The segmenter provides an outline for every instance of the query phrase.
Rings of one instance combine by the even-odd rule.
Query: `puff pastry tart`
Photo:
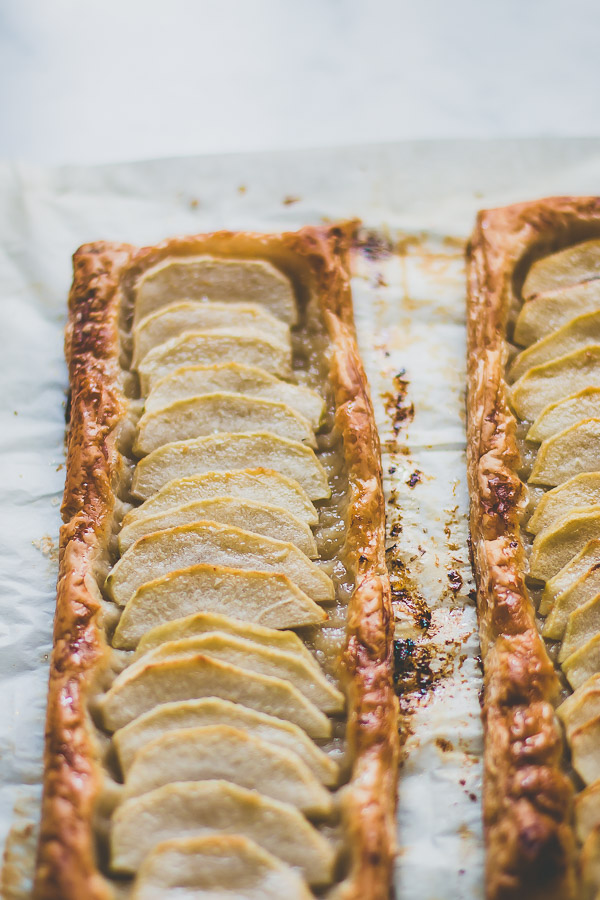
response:
[[[600,198],[556,198],[480,213],[469,251],[468,350],[468,473],[471,497],[472,554],[477,578],[481,639],[485,673],[484,716],[486,732],[484,810],[488,849],[487,888],[489,898],[597,898],[600,893]]]
[[[35,892],[37,900],[167,899],[171,897],[268,898],[388,898],[393,855],[397,749],[396,703],[391,670],[391,606],[384,545],[384,510],[379,443],[366,379],[355,342],[348,269],[352,228],[343,226],[272,235],[227,232],[170,240],[149,249],[105,242],[84,246],[75,254],[66,349],[72,391],[54,649],[51,662],[42,822]]]

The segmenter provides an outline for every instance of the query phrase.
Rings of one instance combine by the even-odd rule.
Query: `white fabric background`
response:
[[[0,156],[50,163],[88,163],[230,151],[266,150],[444,137],[578,136],[600,134],[599,52],[600,8],[596,0],[417,0],[63,0],[2,0],[0,7]]]

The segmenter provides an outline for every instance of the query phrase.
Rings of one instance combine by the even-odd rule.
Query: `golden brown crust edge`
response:
[[[378,437],[365,376],[354,338],[348,262],[353,223],[329,228],[307,228],[295,233],[272,235],[224,232],[168,240],[140,251],[127,245],[99,243],[82,247],[74,256],[74,279],[70,295],[66,347],[72,399],[71,406],[54,640],[49,683],[42,818],[34,892],[35,900],[105,900],[113,893],[96,866],[92,819],[100,782],[100,767],[95,757],[85,700],[91,684],[101,671],[106,652],[94,567],[106,552],[114,505],[114,487],[122,462],[112,433],[125,414],[126,402],[120,390],[118,327],[121,283],[167,256],[209,252],[219,255],[263,255],[295,279],[304,268],[317,285],[334,350],[331,375],[336,395],[337,424],[342,432],[352,496],[349,508],[348,537],[356,570],[356,588],[349,606],[348,641],[343,661],[349,676],[348,739],[355,753],[351,789],[346,802],[352,870],[337,892],[346,899],[384,900],[389,897],[394,848],[398,742],[395,697],[392,684],[392,622],[389,582],[385,566],[385,518]]]
[[[507,404],[504,371],[506,359],[506,330],[509,313],[516,302],[527,264],[536,257],[600,232],[600,199],[566,197],[543,200],[480,213],[468,251],[468,391],[467,398],[468,430],[467,460],[470,501],[470,526],[484,669],[484,821],[487,847],[486,890],[489,900],[551,898],[563,900],[577,896],[574,837],[571,823],[572,787],[562,769],[562,737],[551,705],[557,688],[556,675],[536,626],[534,611],[524,583],[524,553],[519,526],[524,490],[517,473],[519,458],[515,437],[516,421]]]

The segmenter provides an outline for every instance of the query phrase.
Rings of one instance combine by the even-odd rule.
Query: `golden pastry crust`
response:
[[[50,669],[42,820],[34,895],[37,900],[103,900],[113,895],[109,884],[99,871],[93,824],[102,776],[87,699],[101,678],[109,655],[102,624],[103,603],[98,585],[107,569],[118,487],[125,480],[126,462],[120,451],[127,408],[125,374],[120,365],[119,327],[127,326],[126,288],[139,274],[166,257],[206,254],[267,259],[293,279],[302,299],[309,289],[318,291],[333,353],[331,376],[336,396],[337,424],[342,433],[351,497],[348,512],[348,541],[351,568],[356,574],[356,587],[349,605],[347,644],[343,660],[349,681],[348,741],[355,754],[347,802],[350,873],[337,889],[340,897],[373,900],[389,897],[395,833],[394,821],[398,751],[396,701],[392,684],[392,619],[389,584],[385,564],[385,520],[379,444],[369,393],[354,337],[349,275],[349,247],[354,225],[304,229],[296,233],[273,235],[225,232],[169,240],[142,250],[123,244],[98,243],[84,246],[75,254],[66,343],[71,389],[70,419],[54,643]]]
[[[524,489],[518,475],[519,455],[516,440],[516,421],[506,402],[507,328],[520,302],[519,292],[528,267],[536,258],[600,233],[600,198],[551,198],[480,213],[468,250],[468,477],[471,500],[470,525],[485,676],[484,700],[485,750],[484,817],[487,845],[486,895],[493,900],[501,898],[574,898],[577,894],[575,875],[575,843],[571,824],[572,786],[562,769],[562,741],[552,704],[557,690],[556,674],[536,625],[534,609],[524,584],[524,554],[519,525],[524,503]]]

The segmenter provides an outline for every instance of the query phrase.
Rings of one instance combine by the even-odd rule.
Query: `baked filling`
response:
[[[93,805],[93,852],[103,892],[88,895],[148,899],[185,896],[256,897],[354,896],[353,873],[366,867],[352,845],[361,829],[359,792],[350,784],[361,756],[361,723],[352,711],[353,737],[349,741],[348,718],[363,690],[352,672],[378,665],[376,679],[390,686],[375,717],[394,708],[387,632],[383,528],[380,472],[370,468],[367,494],[376,500],[371,543],[362,550],[360,529],[372,527],[359,513],[347,463],[349,438],[339,420],[339,389],[345,373],[333,380],[334,350],[318,292],[305,292],[302,304],[293,278],[265,259],[176,252],[149,266],[130,266],[120,280],[118,376],[125,411],[114,432],[120,453],[109,532],[86,579],[95,578],[100,592],[100,620],[107,645],[94,670],[87,695],[87,716],[100,775]],[[348,605],[361,591],[369,598],[372,621],[383,621],[384,655],[350,663]],[[58,874],[44,874],[37,896],[50,897]],[[394,770],[395,725],[388,715],[389,769]],[[365,459],[374,451],[373,431],[365,430]],[[367,895],[388,896],[387,878]],[[377,864],[387,868],[392,855],[386,845]],[[356,395],[358,413],[373,416]],[[393,810],[393,799],[385,795],[382,805]]]
[[[600,856],[600,803],[591,799],[600,795],[600,708],[598,688],[600,675],[600,240],[589,240],[538,259],[529,269],[522,288],[523,304],[514,323],[515,353],[508,368],[509,401],[518,419],[522,464],[521,476],[529,484],[529,500],[524,527],[529,554],[530,587],[542,619],[541,630],[553,659],[562,674],[563,698],[556,711],[563,724],[575,778],[575,825],[577,836],[583,844],[583,881],[590,886],[589,859],[597,870]],[[594,876],[594,888],[600,888]]]
[[[469,250],[469,426],[468,467],[471,498],[471,528],[485,684],[484,696],[485,752],[484,816],[487,844],[486,888],[489,898],[554,898],[560,900],[596,900],[600,887],[600,756],[598,749],[600,657],[600,327],[600,208],[597,198],[558,197],[480,213]]]

